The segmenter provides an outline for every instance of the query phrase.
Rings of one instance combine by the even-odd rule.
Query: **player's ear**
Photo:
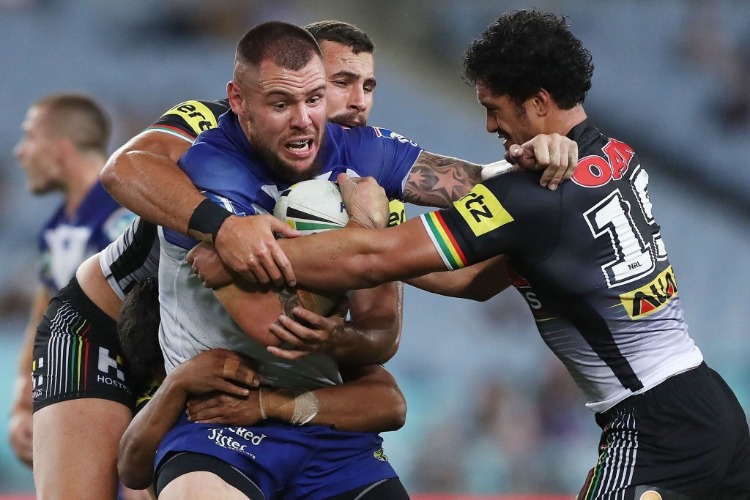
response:
[[[227,94],[229,101],[230,106],[232,110],[235,114],[240,115],[242,111],[242,102],[243,98],[238,84],[234,80],[227,83]]]
[[[552,98],[549,92],[546,89],[542,88],[533,95],[531,99],[531,103],[538,116],[546,116],[549,112],[553,104]]]

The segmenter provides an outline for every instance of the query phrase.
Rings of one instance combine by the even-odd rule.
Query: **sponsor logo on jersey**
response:
[[[507,267],[508,271],[508,275],[511,280],[512,285],[519,291],[526,301],[536,319],[543,316],[539,313],[542,310],[543,306],[527,279],[520,274],[512,265],[508,264]]]
[[[397,226],[405,222],[406,218],[405,209],[405,205],[402,201],[398,200],[389,200],[389,218],[387,226],[390,227]]]
[[[217,121],[212,111],[205,105],[197,101],[192,100],[181,103],[168,110],[164,115],[176,115],[183,119],[196,136],[201,132],[213,128],[217,126]]]
[[[377,137],[379,137],[396,140],[402,143],[406,144],[410,144],[416,147],[420,147],[416,143],[405,137],[397,133],[393,132],[389,130],[378,127],[372,127]]]
[[[246,428],[242,427],[236,427],[234,428],[214,428],[209,430],[208,437],[215,444],[223,448],[239,452],[254,458],[254,455],[248,450],[248,445],[259,446],[266,436],[265,434],[258,435]]]
[[[660,273],[649,283],[635,290],[620,295],[620,299],[628,314],[632,319],[636,319],[648,315],[664,308],[673,298],[677,296],[678,292],[673,270],[671,266]]]
[[[600,187],[606,184],[612,180],[617,180],[621,179],[628,169],[631,161],[634,155],[634,150],[626,144],[620,141],[611,138],[602,149],[604,156],[592,155],[579,159],[577,168],[572,178],[575,183],[583,187],[594,188]]]
[[[481,236],[515,220],[491,192],[483,184],[478,184],[466,195],[455,202],[454,205],[458,211],[467,223],[475,236]]]
[[[384,450],[383,448],[380,448],[373,453],[374,458],[375,458],[380,461],[387,462],[389,458],[385,455]]]

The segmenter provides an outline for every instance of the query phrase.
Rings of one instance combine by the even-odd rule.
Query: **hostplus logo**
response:
[[[100,374],[97,374],[97,382],[104,385],[117,387],[130,393],[130,389],[125,384],[125,375],[122,369],[122,361],[119,357],[113,358],[110,354],[109,350],[103,347],[99,347],[99,354],[97,366]]]

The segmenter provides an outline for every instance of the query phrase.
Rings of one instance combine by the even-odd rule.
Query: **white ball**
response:
[[[294,184],[280,194],[274,209],[274,216],[285,222],[291,227],[303,234],[310,234],[343,227],[349,220],[338,186],[333,182],[321,179],[313,179]]]

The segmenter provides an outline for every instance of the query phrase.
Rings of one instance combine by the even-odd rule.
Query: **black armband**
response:
[[[211,236],[211,242],[214,243],[218,232],[225,220],[233,214],[212,201],[205,199],[195,209],[189,221],[188,226],[188,231],[194,231]]]

